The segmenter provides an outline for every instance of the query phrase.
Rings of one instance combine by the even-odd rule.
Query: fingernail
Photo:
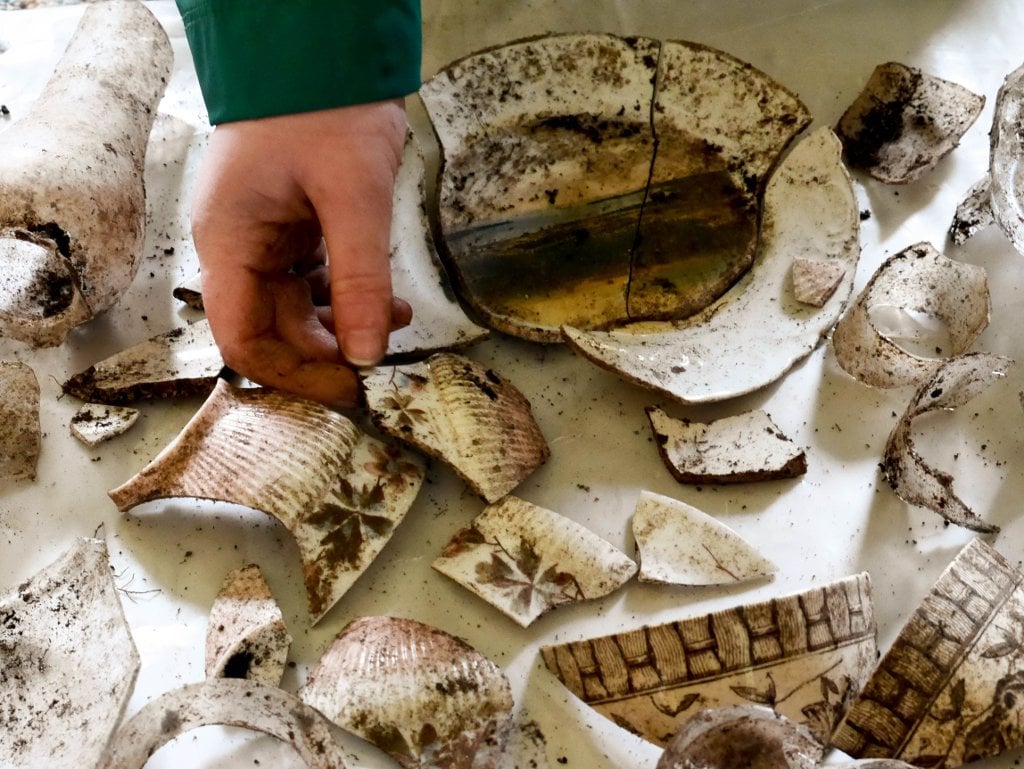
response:
[[[345,335],[343,342],[342,351],[345,357],[354,367],[366,367],[376,365],[381,359],[386,351],[386,340],[382,339],[377,333],[369,330],[354,330]]]

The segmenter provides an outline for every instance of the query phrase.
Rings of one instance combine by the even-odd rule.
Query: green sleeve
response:
[[[421,23],[419,0],[177,0],[211,124],[364,103],[404,96],[420,87]]]

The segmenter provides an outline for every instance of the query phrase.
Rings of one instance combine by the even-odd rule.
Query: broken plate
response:
[[[811,352],[837,319],[851,292],[859,253],[859,211],[852,184],[840,158],[840,144],[828,128],[813,131],[790,151],[770,178],[765,193],[758,251],[753,268],[712,305],[689,319],[672,322],[635,323],[612,332],[590,331],[566,326],[563,331],[568,342],[584,356],[621,377],[685,403],[718,401],[752,392],[778,379],[797,361]],[[793,293],[791,272],[794,259],[808,257],[841,265],[845,269],[840,284],[820,309],[797,300]]]
[[[953,476],[929,466],[915,450],[912,436],[914,419],[930,411],[954,409],[981,393],[995,381],[1004,378],[1013,361],[1007,358],[986,353],[974,353],[957,357],[943,363],[927,381],[923,382],[914,394],[908,406],[888,437],[881,466],[883,476],[897,495],[906,502],[933,510],[947,521],[978,532],[989,533],[998,532],[1000,527],[983,522],[953,491]]]
[[[203,319],[159,335],[107,358],[70,378],[62,386],[64,392],[88,402],[122,404],[148,399],[209,394],[225,366],[207,320]]]
[[[380,747],[407,769],[493,769],[499,765],[512,721],[513,701],[509,681],[499,668],[458,638],[414,620],[390,617],[362,617],[344,628],[323,656],[299,696],[338,725]]]
[[[762,704],[806,727],[820,741],[825,741],[872,670],[876,659],[876,633],[869,576],[864,573],[798,593],[661,625],[644,627],[610,636],[542,647],[541,653],[546,666],[576,696],[621,727],[655,744],[666,746],[686,719],[699,710],[741,704]]]
[[[432,567],[476,594],[525,628],[545,612],[563,604],[602,597],[622,586],[636,573],[637,565],[633,560],[584,527],[554,512],[512,496],[508,496],[484,509],[469,527],[457,532]]]
[[[0,732],[0,764],[19,769],[76,769],[95,767],[123,714],[141,664],[115,587],[104,541],[79,538],[60,558],[0,599],[0,710],[3,726]]]
[[[873,177],[885,183],[904,184],[916,180],[958,146],[959,140],[980,115],[986,99],[960,85],[923,72],[917,68],[894,62],[877,65],[860,95],[839,119],[836,132],[843,144],[846,158],[850,166],[864,169]]]
[[[705,513],[683,502],[648,491],[642,491],[633,515],[632,529],[640,557],[639,581],[686,585],[723,585],[772,576],[778,568],[731,529]]]
[[[758,70],[722,52],[698,44],[596,34],[558,34],[519,41],[468,56],[447,66],[419,90],[443,149],[438,203],[444,246],[462,297],[493,328],[534,341],[561,342],[560,326],[601,329],[639,319],[683,318],[712,302],[750,267],[757,238],[757,204],[764,176],[784,148],[809,122],[807,110],[794,95]]]
[[[206,638],[205,673],[207,677],[242,678],[271,686],[280,685],[292,639],[286,627],[282,613],[271,593],[257,565],[251,564],[229,573],[211,608]]]
[[[791,478],[807,473],[806,453],[781,432],[766,412],[756,410],[706,423],[675,419],[657,407],[646,407],[646,411],[659,452],[670,472],[680,483],[697,484],[713,483],[720,484]]]
[[[364,434],[347,418],[321,405],[272,390],[236,388],[220,379],[213,393],[176,438],[138,474],[108,493],[121,512],[150,500],[178,497],[193,497],[235,503],[265,512],[277,518],[295,537],[302,560],[310,614],[316,623],[355,581],[386,544],[416,497],[425,474],[422,459]]]
[[[833,738],[832,744],[853,757],[877,758],[888,757],[931,769],[953,769],[1024,745],[1021,723],[1024,716],[1024,663],[1019,652],[1024,645],[1024,574],[1013,568],[1001,554],[978,538],[966,545],[937,580],[879,664]]]
[[[920,383],[932,375],[945,359],[965,352],[989,323],[990,302],[986,271],[981,267],[949,259],[925,242],[911,246],[888,258],[875,272],[850,309],[838,323],[831,339],[837,361],[843,369],[863,383],[878,387],[895,387]]]
[[[149,701],[117,730],[97,769],[142,769],[157,750],[180,734],[207,725],[234,726],[267,734],[290,745],[301,760],[311,769],[345,769],[345,752],[334,739],[329,722],[321,713],[279,688],[241,679],[209,679],[203,682],[185,685]],[[76,763],[76,767],[94,766]]]
[[[85,444],[92,447],[124,433],[136,423],[140,414],[138,409],[86,402],[71,418],[69,427],[72,435]]]
[[[40,394],[38,382],[33,369],[27,364],[15,361],[0,361],[0,393],[4,394],[0,405],[0,479],[23,480],[34,480],[41,447],[41,435],[39,410]]]
[[[509,493],[549,457],[549,448],[533,416],[529,402],[516,387],[493,371],[468,358],[450,353],[439,353],[422,362],[394,368],[380,367],[365,373],[363,380],[367,405],[374,424],[385,432],[445,462],[468,484],[471,490],[489,502],[494,502]]]

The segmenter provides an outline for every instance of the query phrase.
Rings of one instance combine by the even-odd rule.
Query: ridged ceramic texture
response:
[[[339,599],[388,541],[418,493],[425,472],[420,458],[363,434],[348,418],[319,404],[272,390],[236,388],[220,379],[215,390],[179,435],[149,464],[128,481],[108,493],[122,512],[144,502],[161,498],[190,497],[231,502],[263,511],[279,519],[295,537],[302,560],[310,613],[316,622]]]
[[[468,484],[471,490],[489,502],[494,502],[509,493],[549,457],[549,448],[532,413],[529,402],[515,386],[495,372],[466,357],[448,353],[439,353],[423,362],[400,367],[375,369],[364,377],[366,401],[373,421],[380,429],[445,462]]]
[[[0,480],[34,480],[41,448],[40,405],[40,392],[37,378],[32,368],[27,364],[16,361],[0,361],[0,392],[2,396],[0,403]]]
[[[512,496],[508,496],[486,508],[468,527],[457,532],[432,567],[480,596],[525,628],[545,612],[564,604],[601,597],[619,588],[636,573],[637,565],[633,560],[586,528],[559,514]]]
[[[490,769],[499,765],[512,717],[513,700],[509,683],[502,670],[458,638],[414,620],[390,617],[363,617],[346,626],[325,653],[299,696],[343,728],[355,733],[392,755],[404,767],[422,769]]]

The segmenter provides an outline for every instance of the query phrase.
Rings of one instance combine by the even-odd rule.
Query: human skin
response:
[[[325,110],[218,124],[203,158],[192,205],[192,231],[201,267],[204,304],[215,339],[228,367],[253,381],[331,405],[350,406],[357,401],[360,387],[354,369],[378,363],[386,351],[389,331],[408,324],[413,311],[405,301],[392,297],[389,259],[392,195],[407,130],[403,102],[395,100]]]

